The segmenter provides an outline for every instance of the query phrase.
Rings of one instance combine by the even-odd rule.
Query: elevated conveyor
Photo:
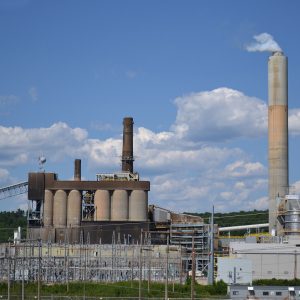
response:
[[[26,181],[27,182],[23,182],[0,188],[0,200],[4,200],[8,198],[13,197],[18,195],[23,194],[28,192],[28,182]]]

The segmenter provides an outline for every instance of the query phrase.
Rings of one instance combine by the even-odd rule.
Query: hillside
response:
[[[254,224],[268,223],[268,210],[254,210],[252,211],[244,211],[225,213],[215,213],[214,218],[214,222],[220,226],[218,227],[223,227]],[[207,212],[203,213],[188,213],[190,214],[200,216],[203,218],[206,223],[209,222],[209,219],[211,215],[211,212]]]

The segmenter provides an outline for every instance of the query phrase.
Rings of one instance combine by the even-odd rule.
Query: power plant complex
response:
[[[289,186],[288,131],[288,58],[280,51],[275,51],[268,59],[268,152],[269,176],[268,185],[269,223],[218,228],[214,223],[213,214],[209,225],[202,218],[182,213],[176,213],[154,205],[148,205],[148,193],[150,189],[150,182],[140,180],[139,174],[134,170],[133,139],[133,117],[124,117],[123,124],[122,171],[113,173],[97,173],[94,181],[81,180],[81,159],[74,160],[74,180],[59,180],[57,174],[44,172],[32,172],[28,174],[28,182],[2,189],[2,192],[28,186],[28,198],[33,204],[28,219],[27,239],[23,244],[20,236],[16,238],[14,247],[0,246],[0,280],[11,272],[9,257],[14,256],[26,262],[28,280],[36,280],[39,273],[41,255],[43,257],[42,266],[45,270],[42,274],[42,280],[49,282],[69,280],[70,276],[75,280],[110,281],[132,280],[140,278],[161,281],[168,277],[171,269],[173,282],[183,282],[188,276],[190,270],[199,271],[198,281],[209,278],[209,283],[213,283],[215,272],[217,280],[222,280],[229,284],[251,284],[253,279],[266,279],[276,278],[287,279],[300,278],[300,197],[291,193]],[[218,237],[218,232],[227,232],[262,227],[269,228],[269,234],[263,233],[259,238],[251,236],[234,239],[230,237]],[[217,248],[226,257],[214,258],[214,252]],[[250,300],[253,294],[251,289],[245,292]],[[55,268],[59,270],[60,278],[56,277]],[[171,246],[174,253],[170,253]],[[140,272],[144,268],[146,273]]]

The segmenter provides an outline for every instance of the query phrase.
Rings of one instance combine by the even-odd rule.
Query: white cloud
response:
[[[267,190],[267,173],[266,166],[258,159],[253,159],[245,151],[235,147],[216,146],[216,142],[241,137],[249,137],[253,138],[266,134],[267,120],[267,105],[259,99],[247,96],[238,91],[225,88],[221,88],[211,91],[192,94],[176,99],[175,103],[178,109],[176,120],[169,131],[156,132],[143,127],[136,127],[134,141],[135,169],[141,173],[142,178],[147,177],[151,182],[150,202],[177,211],[202,211],[211,209],[213,203],[218,211],[228,211],[264,207]],[[87,130],[80,128],[72,128],[65,123],[59,122],[47,128],[37,128],[27,129],[19,127],[8,127],[0,126],[0,169],[0,177],[10,177],[10,168],[24,166],[37,159],[41,152],[47,157],[47,165],[56,162],[62,162],[68,158],[82,158],[88,165],[89,172],[93,175],[97,172],[116,171],[120,170],[120,161],[122,142],[121,134],[116,137],[102,140],[89,138]],[[291,129],[294,133],[299,132],[299,110],[293,110],[289,116],[293,121]],[[71,169],[72,165],[66,167]]]
[[[267,105],[261,100],[257,98],[244,95],[242,92],[227,88],[219,88],[214,90],[196,93],[177,98],[175,102],[178,110],[176,120],[172,128],[179,136],[185,139],[190,139],[195,142],[206,141],[223,141],[238,137],[256,137],[266,133],[267,129]]]
[[[209,91],[189,94],[175,99],[175,104],[177,107],[177,114],[175,122],[171,127],[174,136],[178,138],[196,143],[210,142],[214,141],[219,142],[241,137],[247,137],[256,138],[267,134],[268,115],[268,108],[265,102],[257,98],[248,96],[239,91],[227,88],[219,88]],[[291,109],[289,112],[289,130],[291,134],[300,135],[300,109]]]
[[[225,167],[225,172],[226,176],[235,177],[235,178],[250,177],[254,176],[254,177],[263,175],[267,175],[267,171],[265,167],[259,162],[250,162],[240,161],[238,160],[233,163],[229,164]]]
[[[289,112],[289,132],[293,135],[300,135],[300,109],[290,109]]]
[[[78,146],[81,146],[83,142],[87,138],[87,134],[86,130],[78,128],[70,128],[66,123],[61,122],[54,124],[48,128],[42,128],[26,129],[19,127],[8,127],[0,126],[0,166],[16,166],[28,162],[28,158],[34,156],[36,159],[41,151],[47,156],[50,156],[54,161],[62,158],[66,155],[72,155],[78,151]]]
[[[252,210],[256,209],[257,210],[264,210],[268,209],[268,197],[264,196],[265,197],[261,197],[253,201],[250,201],[249,200],[247,209]]]

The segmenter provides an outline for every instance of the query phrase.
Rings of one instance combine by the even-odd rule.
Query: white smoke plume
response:
[[[258,51],[261,52],[266,51],[273,52],[282,51],[281,47],[278,44],[274,39],[273,36],[267,33],[262,33],[258,35],[256,35],[252,38],[254,38],[256,42],[254,42],[246,46],[246,50],[250,52],[254,52]]]

